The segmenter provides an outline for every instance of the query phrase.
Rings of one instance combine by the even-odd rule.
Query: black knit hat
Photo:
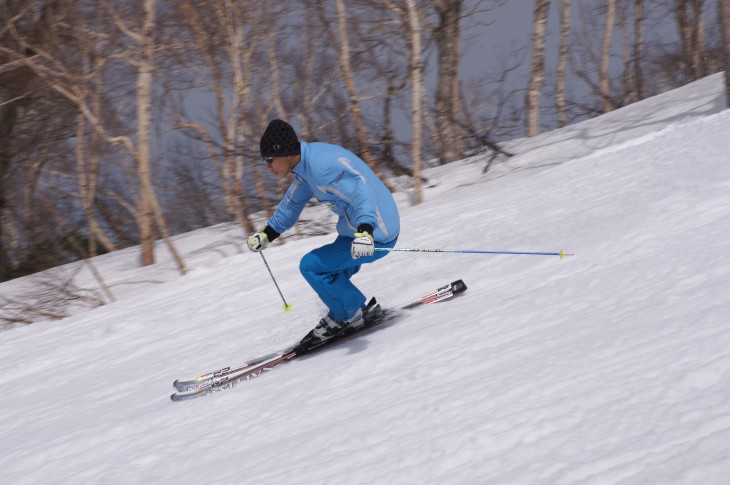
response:
[[[301,148],[297,136],[291,125],[279,119],[276,119],[270,122],[260,141],[260,150],[262,158],[271,157],[282,157],[301,154]]]

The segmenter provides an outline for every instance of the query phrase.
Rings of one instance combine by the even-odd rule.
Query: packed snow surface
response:
[[[59,321],[46,321],[0,333],[0,465],[4,484],[135,484],[139,483],[296,484],[726,484],[730,476],[730,111],[723,111],[722,77],[718,75],[583,123],[509,145],[515,156],[483,173],[483,155],[429,170],[424,204],[411,207],[407,193],[397,193],[403,221],[400,248],[427,248],[573,252],[572,257],[421,253],[393,253],[355,275],[356,284],[387,306],[399,306],[460,277],[470,288],[457,299],[416,309],[389,326],[313,355],[282,365],[262,377],[201,399],[175,404],[169,400],[173,382],[287,347],[305,334],[325,311],[297,270],[303,254],[334,239],[332,235],[310,237],[267,248],[265,255],[293,311],[286,312],[259,255],[246,251],[241,229],[221,225],[175,238],[192,271],[179,277],[161,244],[157,266],[140,269],[136,247],[94,259],[118,301]],[[0,295],[26,291],[33,279],[25,278],[0,285]],[[80,285],[93,289],[94,281],[85,271],[78,275]]]

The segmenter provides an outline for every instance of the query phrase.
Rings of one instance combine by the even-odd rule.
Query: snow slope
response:
[[[516,156],[483,175],[481,157],[430,170],[425,204],[411,208],[401,193],[403,226],[399,247],[553,251],[563,248],[577,255],[571,258],[420,253],[394,253],[355,276],[362,289],[395,307],[458,277],[470,287],[458,300],[418,309],[392,325],[307,358],[280,366],[266,376],[204,399],[175,404],[168,401],[172,382],[287,346],[308,332],[324,310],[298,273],[298,260],[308,251],[333,239],[330,235],[302,239],[266,250],[267,259],[294,311],[286,313],[259,256],[245,251],[239,230],[220,226],[176,238],[193,271],[180,279],[167,259],[152,268],[135,268],[136,252],[130,249],[96,259],[119,301],[57,322],[44,322],[0,333],[0,467],[3,484],[86,483],[102,484],[173,483],[554,484],[725,484],[730,476],[730,125],[730,111],[721,111],[721,77],[713,77],[587,122],[511,144]],[[0,293],[21,291],[28,279],[0,284]]]

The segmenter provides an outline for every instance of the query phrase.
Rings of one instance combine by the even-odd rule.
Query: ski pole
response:
[[[484,254],[524,255],[558,256],[562,259],[566,256],[573,256],[573,253],[565,253],[562,249],[558,252],[534,252],[512,251],[498,251],[476,250],[452,249],[432,249],[410,248],[375,248],[375,251],[407,252],[427,252],[450,253]]]
[[[284,303],[283,307],[284,311],[289,311],[292,309],[292,305],[286,301],[267,262],[264,256],[262,251],[259,251],[259,255],[260,254],[276,288]]]

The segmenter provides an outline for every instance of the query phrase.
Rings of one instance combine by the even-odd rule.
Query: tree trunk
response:
[[[79,196],[83,209],[86,221],[88,233],[88,246],[85,250],[86,257],[92,258],[98,254],[97,243],[101,243],[107,252],[115,251],[116,247],[112,241],[106,237],[98,223],[94,211],[97,190],[98,156],[94,140],[95,134],[92,134],[91,150],[88,154],[86,151],[85,134],[86,118],[79,112],[77,119],[76,154],[77,168],[77,175],[79,187]]]
[[[84,212],[88,233],[88,245],[84,258],[92,258],[98,254],[97,244],[101,244],[107,252],[112,252],[117,249],[115,244],[105,235],[96,218],[95,211],[100,160],[100,146],[98,133],[94,130],[90,132],[88,146],[86,142],[86,134],[87,120],[80,109],[77,116],[76,150],[77,176],[79,188],[79,196]],[[91,99],[91,108],[97,119],[102,119],[102,101],[104,86],[104,80],[103,75],[106,59],[98,57],[92,65],[92,57],[89,50],[92,46],[90,42],[83,46],[84,52],[84,76],[94,80],[90,95]],[[84,91],[88,88],[84,87]]]
[[[609,69],[613,29],[616,23],[616,0],[609,0],[608,2],[601,53],[599,69],[599,87],[602,103],[603,112],[609,112],[615,109],[615,104],[612,100],[611,95],[610,76]]]
[[[231,140],[230,153],[230,174],[235,207],[235,216],[245,235],[252,233],[255,229],[249,218],[249,209],[247,200],[243,191],[244,156],[241,149],[247,139],[250,139],[251,125],[244,113],[245,106],[250,97],[251,75],[251,59],[256,43],[252,42],[246,43],[248,39],[244,32],[244,24],[250,20],[244,16],[253,15],[258,11],[253,7],[246,9],[246,13],[242,13],[241,7],[236,2],[230,1],[228,5],[229,18],[233,20],[229,34],[229,55],[233,72],[232,104],[228,120],[229,139]]]
[[[287,121],[287,114],[281,100],[281,80],[279,65],[277,58],[277,31],[274,18],[271,12],[272,6],[270,2],[266,2],[266,18],[272,22],[270,26],[267,30],[267,49],[270,73],[270,84],[272,101],[277,118]]]
[[[154,37],[155,15],[155,0],[143,0],[144,17],[142,30],[139,36],[140,55],[138,61],[137,92],[137,171],[140,187],[137,215],[142,249],[142,265],[147,266],[155,263],[155,233],[154,229],[156,225],[182,275],[187,271],[184,262],[171,241],[161,208],[155,194],[151,174],[151,149],[150,134],[152,123],[152,116],[151,109],[155,46]]]
[[[18,253],[19,235],[11,201],[16,194],[11,181],[12,168],[14,158],[10,148],[10,141],[14,134],[18,117],[18,110],[23,104],[22,96],[24,91],[23,87],[31,83],[33,76],[32,71],[22,66],[10,67],[6,64],[0,64],[0,77],[0,282],[11,278],[19,263]]]
[[[723,40],[724,66],[724,70],[726,103],[726,107],[730,109],[730,0],[718,0],[718,14]]]
[[[344,81],[348,94],[350,109],[352,113],[358,139],[360,155],[379,177],[382,179],[382,175],[370,152],[368,137],[365,129],[352,71],[349,50],[349,43],[347,27],[347,14],[345,9],[344,0],[336,0],[340,41],[339,57]]]
[[[692,63],[696,81],[707,75],[707,68],[705,58],[705,32],[703,16],[703,0],[692,0],[693,12],[692,37]]]
[[[532,40],[532,54],[531,73],[526,96],[526,132],[528,137],[534,136],[540,133],[540,97],[544,78],[545,48],[546,27],[550,4],[550,0],[536,0],[535,4]]]
[[[705,72],[704,60],[703,59],[705,39],[704,28],[704,23],[702,17],[703,0],[676,0],[675,7],[675,15],[682,42],[682,47],[684,60],[690,80],[697,80],[704,76]],[[691,6],[692,16],[689,12]]]
[[[139,199],[137,203],[137,221],[140,233],[142,264],[147,266],[155,263],[154,241],[155,243],[154,222],[153,190],[150,171],[151,153],[150,141],[153,63],[154,44],[153,40],[155,17],[155,0],[144,0],[144,23],[140,38],[140,51],[137,81],[137,174],[139,182]]]
[[[635,90],[637,101],[644,99],[643,86],[642,64],[643,52],[643,33],[644,7],[643,0],[635,0],[634,50],[634,57],[633,62]]]
[[[627,10],[622,4],[619,8],[619,22],[621,37],[621,43],[623,64],[622,85],[620,106],[624,106],[631,103],[636,100],[634,89],[634,84],[632,80],[632,72],[631,68],[632,58],[632,42],[628,27]]]
[[[422,114],[421,102],[423,94],[423,82],[422,78],[423,64],[421,57],[421,50],[420,23],[416,6],[414,0],[406,0],[409,22],[408,31],[410,58],[412,105],[412,137],[411,152],[412,156],[414,189],[413,201],[414,205],[420,204],[423,200],[421,176]]]
[[[439,18],[439,23],[434,32],[435,39],[438,51],[438,75],[436,91],[436,138],[438,145],[438,156],[442,164],[453,162],[461,158],[464,150],[464,143],[460,121],[460,109],[461,105],[460,96],[459,68],[461,55],[460,44],[460,37],[461,17],[463,6],[463,0],[435,0],[434,5]]]
[[[556,103],[559,126],[564,127],[568,125],[568,120],[565,93],[565,73],[569,52],[570,30],[570,16],[571,0],[562,0],[560,18],[560,37],[558,65],[556,79]]]
[[[271,23],[267,30],[267,43],[266,41],[270,75],[269,85],[271,90],[271,98],[275,113],[278,119],[289,121],[288,116],[281,99],[281,79],[279,65],[279,61],[277,58],[277,35],[276,20],[271,14],[271,8],[272,6],[270,2],[266,2],[266,17]],[[288,179],[284,178],[277,178],[279,196],[283,197],[289,185]]]

